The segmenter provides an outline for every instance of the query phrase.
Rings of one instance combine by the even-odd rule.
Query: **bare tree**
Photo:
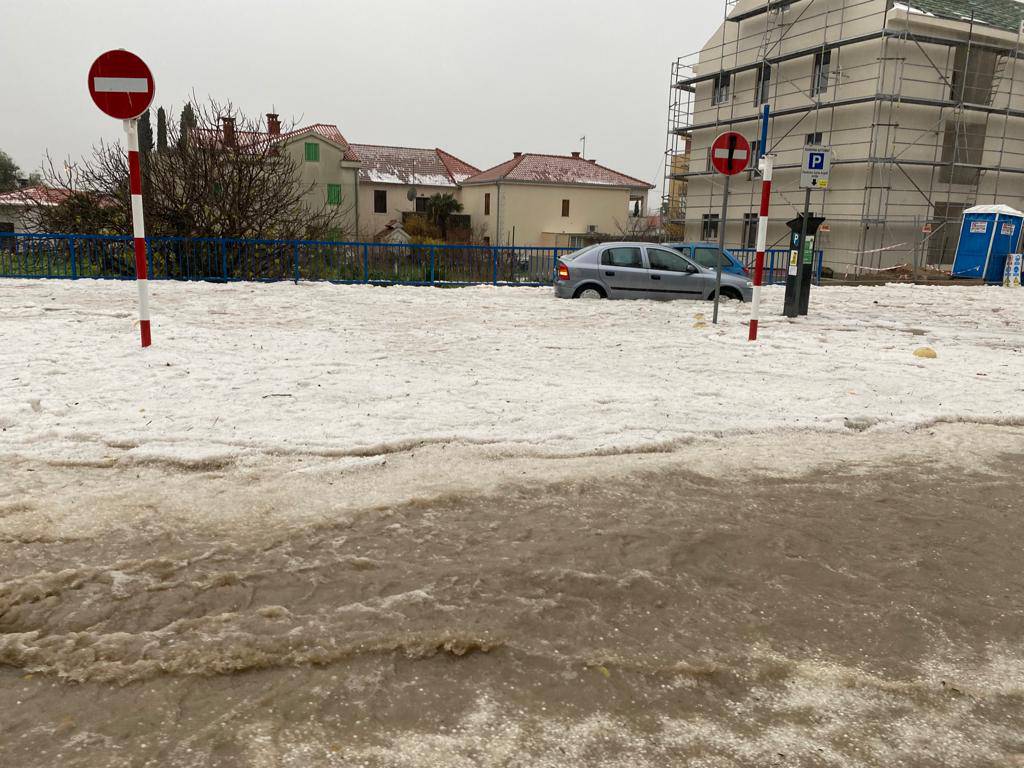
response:
[[[658,242],[665,238],[657,216],[629,216],[625,223],[616,219],[616,239],[632,241]]]
[[[317,184],[302,181],[298,159],[283,150],[283,138],[269,135],[263,121],[249,118],[229,102],[211,100],[204,104],[190,102],[196,127],[185,127],[188,134],[183,141],[178,126],[168,125],[167,151],[146,154],[143,169],[143,194],[148,234],[202,237],[289,239],[337,237],[343,232],[355,201],[343,199],[340,205],[329,204],[325,196],[312,194]],[[131,223],[126,150],[119,144],[99,143],[82,161],[57,164],[50,157],[44,169],[44,183],[67,194],[66,203],[36,207],[31,218],[36,231],[131,234]],[[234,131],[222,129],[226,117]]]

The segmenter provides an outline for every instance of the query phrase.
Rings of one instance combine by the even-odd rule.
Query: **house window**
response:
[[[374,213],[387,213],[388,208],[387,203],[387,190],[374,190]]]
[[[484,198],[484,215],[489,216],[491,212],[491,193],[485,193]]]
[[[562,214],[561,212],[562,217],[569,217],[570,213],[570,201],[567,199],[563,199],[562,202]]]
[[[826,93],[828,89],[830,76],[831,50],[827,51],[821,51],[815,54],[812,72],[810,96],[816,96],[821,95]]]
[[[327,201],[329,205],[337,206],[341,204],[341,184],[327,184]]]
[[[942,166],[939,175],[939,181],[943,183],[974,185],[978,183],[986,138],[986,126],[984,122],[971,123],[961,117],[949,120],[945,127],[941,155]]]
[[[728,102],[730,93],[731,74],[727,72],[721,72],[714,76],[712,83],[712,105],[716,105]]]
[[[816,146],[822,144],[823,134],[820,132],[813,132],[807,134],[805,138],[805,146]]]
[[[491,246],[491,240],[490,236],[484,236],[483,239],[483,244],[487,246]]]
[[[997,91],[996,78],[1001,54],[994,51],[987,51],[962,45],[956,49],[950,81],[951,88],[950,99],[958,103],[991,104]]]
[[[427,206],[428,198],[426,197],[420,196],[415,198],[415,211],[418,213],[427,213]]]
[[[758,68],[755,89],[754,105],[760,105],[768,101],[772,70],[770,64],[761,64]]]
[[[758,220],[758,214],[754,213],[745,213],[743,219],[743,232],[742,234],[743,246],[747,248],[752,248],[756,247]]]
[[[701,239],[705,241],[713,241],[718,239],[719,235],[719,214],[704,214],[702,217],[702,222]]]
[[[304,144],[305,154],[305,162],[319,162],[320,157],[319,144],[315,142],[309,142]]]

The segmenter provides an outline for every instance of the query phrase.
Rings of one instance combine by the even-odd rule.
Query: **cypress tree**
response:
[[[168,147],[167,142],[167,127],[166,112],[162,105],[157,112],[157,151],[162,152],[166,151]]]
[[[197,126],[197,121],[191,103],[186,103],[181,113],[179,125],[180,129],[179,134],[179,146],[184,147],[187,143],[189,130]]]
[[[148,108],[138,120],[139,148],[141,154],[149,154],[152,150],[154,146],[150,112]]]

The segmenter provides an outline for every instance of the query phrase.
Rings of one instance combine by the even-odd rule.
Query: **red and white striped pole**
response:
[[[136,273],[139,296],[139,312],[141,339],[141,344],[144,349],[151,345],[151,334],[149,304],[147,250],[145,235],[138,129],[138,119],[124,120],[124,125],[127,136],[129,173]]]
[[[773,171],[773,155],[764,155],[761,161],[761,169],[763,181],[761,202],[758,221],[755,266],[753,282],[751,317],[749,326],[748,341],[755,341],[757,337],[761,295],[767,239],[767,230]]]

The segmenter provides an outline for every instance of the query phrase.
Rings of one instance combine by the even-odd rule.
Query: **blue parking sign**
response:
[[[800,188],[824,190],[828,187],[831,164],[831,150],[827,147],[814,145],[804,147],[802,158]]]

